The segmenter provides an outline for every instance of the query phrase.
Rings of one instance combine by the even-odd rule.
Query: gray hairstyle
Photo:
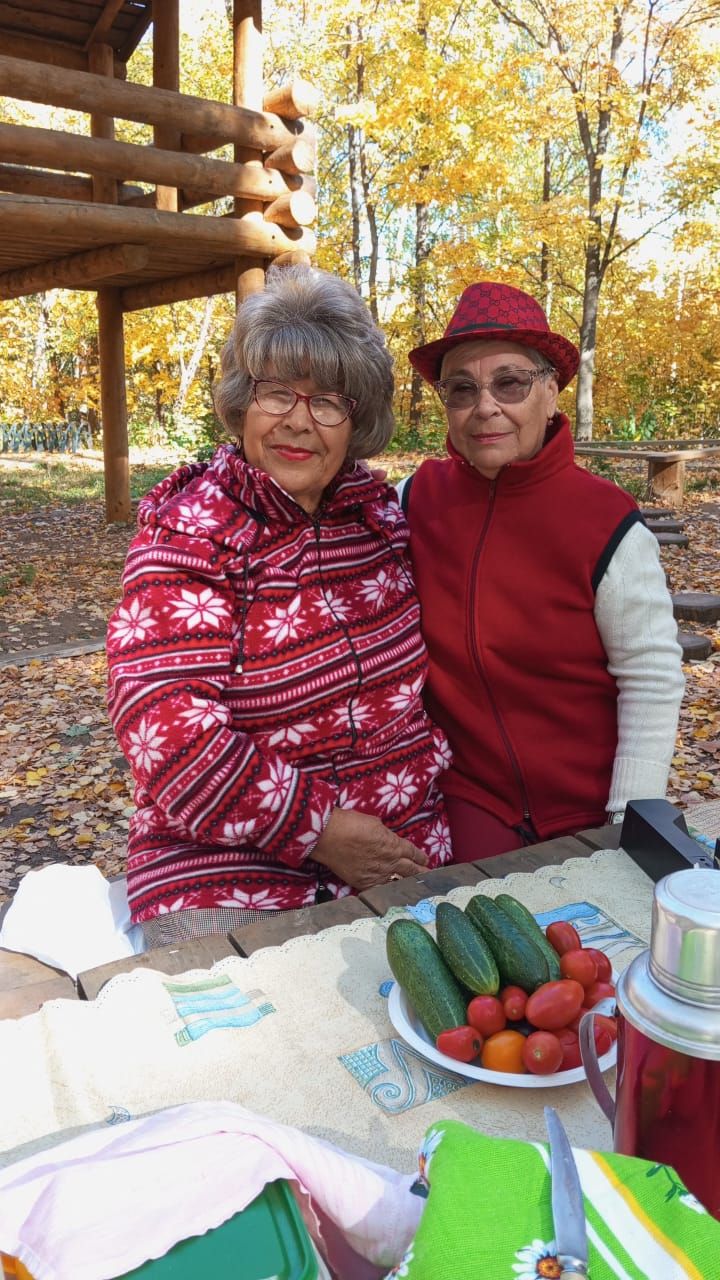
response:
[[[334,390],[357,400],[347,457],[353,459],[371,457],[385,449],[394,431],[392,404],[394,385],[391,357],[382,334],[362,299],[350,284],[326,272],[306,266],[269,267],[264,290],[249,295],[239,307],[232,331],[221,355],[221,377],[214,394],[216,411],[226,428],[241,439],[244,415],[253,399],[252,379],[267,377],[269,372],[281,382],[311,377],[322,390]]]
[[[537,369],[548,375],[553,374],[557,377],[557,370],[550,360],[544,355],[532,347],[527,346],[525,350],[527,354]]]

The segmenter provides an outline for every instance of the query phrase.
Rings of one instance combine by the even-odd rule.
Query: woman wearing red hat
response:
[[[531,296],[510,286],[482,282],[466,288],[442,338],[410,352],[410,362],[438,392],[448,418],[447,459],[425,461],[401,493],[411,528],[411,546],[430,660],[426,702],[431,716],[446,730],[455,760],[443,779],[457,861],[471,860],[599,824],[621,815],[628,799],[664,796],[684,684],[673,613],[656,542],[629,493],[575,465],[569,420],[557,408],[558,394],[576,374],[580,354],[571,342],[550,330],[544,312]]]

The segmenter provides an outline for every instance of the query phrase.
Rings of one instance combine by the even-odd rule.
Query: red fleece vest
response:
[[[482,806],[510,826],[531,826],[543,838],[603,822],[617,740],[617,688],[594,619],[595,590],[615,550],[632,523],[641,518],[631,495],[575,465],[568,419],[558,414],[550,437],[536,458],[506,466],[492,483],[476,472],[449,445],[450,459],[425,461],[414,476],[409,505],[412,555],[431,665],[425,700],[431,717],[445,729],[455,758],[444,779],[444,791]]]

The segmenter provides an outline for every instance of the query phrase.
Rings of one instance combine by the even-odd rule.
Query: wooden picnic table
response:
[[[649,497],[665,499],[682,507],[686,474],[686,462],[715,459],[720,466],[720,448],[697,447],[666,450],[630,448],[626,446],[575,443],[575,455],[590,457],[614,457],[629,460],[642,460],[647,462],[647,484]]]
[[[29,956],[0,949],[0,1018],[16,1018],[37,1011],[46,1000],[62,997],[72,999],[93,999],[112,976],[138,968],[151,968],[170,975],[211,967],[216,961],[230,955],[247,956],[264,947],[280,945],[291,938],[373,916],[381,916],[392,907],[415,903],[426,897],[442,895],[458,885],[476,884],[488,878],[502,878],[516,871],[532,872],[541,867],[555,865],[569,858],[588,857],[598,849],[619,847],[621,826],[611,825],[579,832],[575,837],[562,837],[472,863],[450,865],[398,881],[377,886],[358,895],[303,909],[279,913],[275,916],[238,929],[229,935],[217,934],[164,947],[103,965],[80,974],[77,981]]]

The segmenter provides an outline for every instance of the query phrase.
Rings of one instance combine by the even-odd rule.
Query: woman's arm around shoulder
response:
[[[607,655],[609,672],[616,678],[618,689],[618,740],[607,807],[609,813],[621,813],[629,799],[664,797],[673,753],[684,684],[676,624],[656,539],[643,523],[634,523],[619,544],[597,589],[594,616]]]

